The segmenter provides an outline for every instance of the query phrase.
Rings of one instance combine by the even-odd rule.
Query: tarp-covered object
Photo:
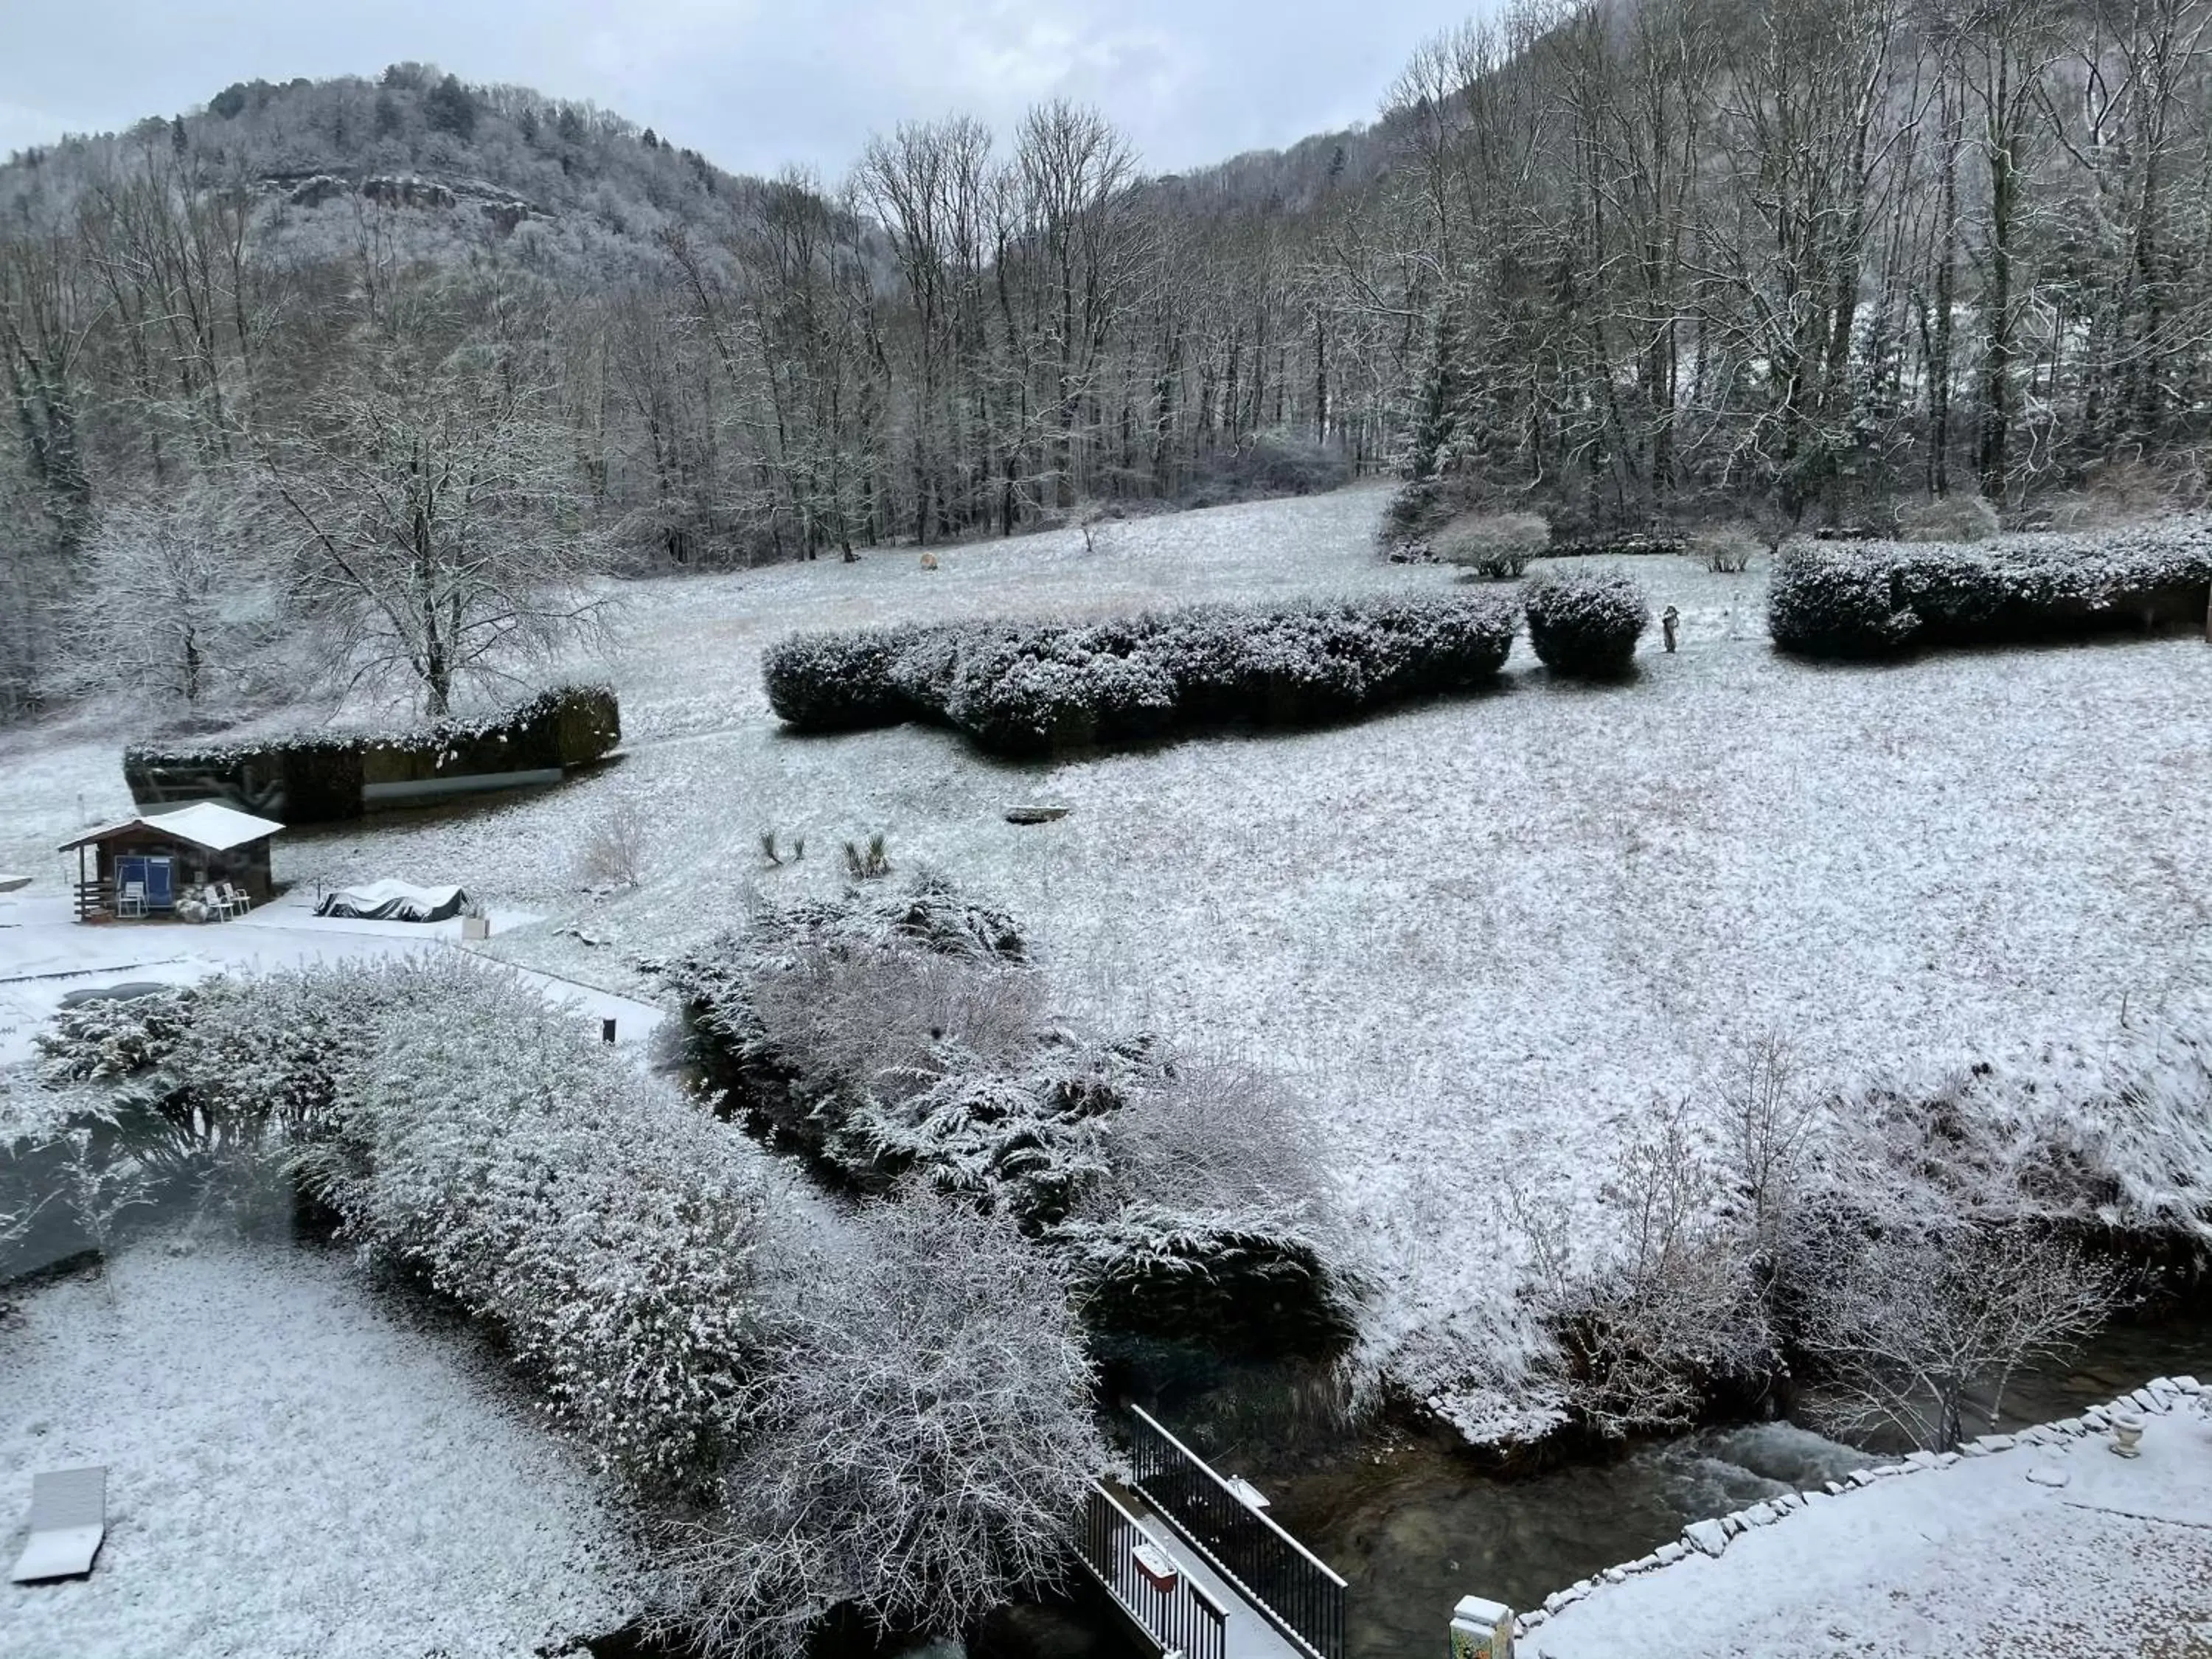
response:
[[[466,894],[458,886],[418,887],[396,881],[386,880],[329,892],[317,904],[314,914],[319,916],[429,922],[459,915],[468,902]]]

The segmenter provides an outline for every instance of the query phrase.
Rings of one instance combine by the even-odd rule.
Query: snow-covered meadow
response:
[[[1382,493],[1364,490],[1109,525],[1088,553],[1078,532],[944,550],[930,572],[908,551],[632,587],[605,674],[622,695],[624,755],[553,792],[280,838],[281,879],[447,881],[547,921],[493,939],[495,953],[625,994],[651,990],[632,959],[662,957],[732,917],[754,890],[780,894],[840,881],[839,842],[884,831],[897,867],[933,866],[1023,917],[1071,1015],[1167,1030],[1186,1046],[1264,1064],[1297,1084],[1377,1285],[1368,1348],[1413,1389],[1459,1393],[1470,1429],[1510,1429],[1527,1407],[1522,1249],[1504,1194],[1567,1209],[1585,1243],[1614,1224],[1599,1198],[1616,1152],[1653,1100],[1708,1091],[1749,1037],[1778,1030],[1837,1080],[2114,1038],[2121,1018],[2202,986],[2212,964],[2212,649],[2190,640],[1956,655],[1880,668],[1815,668],[1774,656],[1764,634],[1764,573],[1722,576],[1673,557],[1632,561],[1656,602],[1682,613],[1680,654],[1646,637],[1633,684],[1593,687],[1554,682],[1519,645],[1501,690],[1308,733],[1210,737],[1029,767],[988,760],[947,733],[915,727],[805,739],[780,731],[757,682],[761,649],[792,629],[973,616],[1084,616],[1201,599],[1262,599],[1445,586],[1453,571],[1383,564],[1371,550]],[[60,891],[56,843],[84,818],[126,811],[115,732],[79,726],[0,736],[0,862]],[[627,813],[641,826],[644,883],[631,893],[587,894],[577,848],[598,827]],[[1073,808],[1059,823],[1017,828],[1003,809],[1043,799]],[[772,868],[758,851],[768,830],[807,857]]]
[[[636,1613],[636,1562],[615,1507],[540,1425],[493,1364],[448,1334],[397,1323],[398,1304],[374,1296],[344,1255],[171,1233],[123,1252],[103,1281],[79,1278],[30,1296],[0,1346],[0,1487],[10,1495],[4,1546],[11,1560],[22,1536],[15,1501],[35,1471],[93,1462],[108,1467],[106,1540],[88,1580],[0,1587],[0,1655],[10,1659],[362,1654],[501,1656],[555,1650],[612,1630]]]

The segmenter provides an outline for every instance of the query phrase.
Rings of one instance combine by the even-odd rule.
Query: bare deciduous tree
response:
[[[310,421],[265,451],[278,521],[292,527],[295,598],[302,611],[334,628],[340,667],[355,680],[410,684],[432,716],[447,714],[457,690],[469,681],[503,678],[595,632],[610,601],[596,583],[602,562],[550,406],[551,380],[524,320],[520,342],[461,332],[436,295],[422,295],[384,321],[360,368],[319,403]]]
[[[1801,1268],[1797,1345],[1820,1369],[1827,1407],[1838,1420],[1855,1431],[1887,1428],[1930,1450],[1953,1449],[1965,1435],[1968,1409],[1978,1395],[1985,1396],[1987,1422],[1996,1427],[2009,1382],[2025,1364],[2059,1357],[2097,1329],[2123,1302],[2124,1272],[2025,1222],[1974,1221],[1935,1213],[1844,1220]]]
[[[59,683],[70,692],[112,691],[136,695],[189,716],[253,688],[253,670],[267,665],[264,649],[279,632],[278,599],[270,568],[255,564],[251,505],[236,483],[198,477],[166,498],[132,497],[109,501],[82,550],[80,576],[64,607],[69,623],[68,665]]]
[[[1657,1101],[1621,1154],[1601,1196],[1622,1224],[1595,1255],[1580,1251],[1564,1214],[1509,1190],[1509,1211],[1530,1255],[1532,1290],[1540,1312],[1561,1345],[1565,1391],[1578,1416],[1603,1431],[1615,1435],[1683,1425],[1693,1420],[1708,1385],[1762,1373],[1776,1346],[1745,1234],[1721,1216],[1721,1170],[1689,1103]]]

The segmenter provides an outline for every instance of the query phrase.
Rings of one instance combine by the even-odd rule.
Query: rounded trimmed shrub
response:
[[[776,643],[763,654],[762,666],[764,688],[774,712],[787,724],[807,732],[846,731],[899,723],[912,711],[891,675],[895,663],[915,637],[912,629],[795,634]]]
[[[1523,593],[1532,644],[1540,659],[1555,672],[1591,678],[1617,677],[1626,673],[1632,665],[1637,643],[1651,618],[1651,606],[1643,585],[1629,574],[1613,570],[1578,568],[1545,572],[1529,583]]]

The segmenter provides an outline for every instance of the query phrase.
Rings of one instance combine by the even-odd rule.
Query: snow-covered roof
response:
[[[203,802],[159,814],[142,815],[91,830],[63,845],[59,851],[69,851],[135,828],[147,828],[214,851],[228,850],[267,836],[283,830],[283,824],[216,803]]]

